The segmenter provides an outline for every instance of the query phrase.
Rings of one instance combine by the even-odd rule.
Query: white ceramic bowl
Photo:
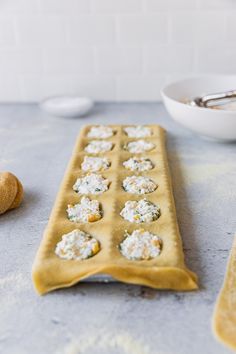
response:
[[[40,107],[45,111],[50,114],[61,117],[67,117],[69,118],[82,116],[89,112],[92,109],[93,105],[93,101],[89,98],[85,97],[73,96],[54,96],[48,98],[44,100],[40,103]]]
[[[205,76],[195,77],[179,81],[168,85],[162,89],[161,94],[166,108],[173,119],[192,131],[205,137],[225,141],[236,141],[236,111],[230,110],[221,110],[190,106],[190,105],[180,102],[187,99],[191,99],[204,94],[220,92],[236,89],[236,76],[213,75],[215,76]]]

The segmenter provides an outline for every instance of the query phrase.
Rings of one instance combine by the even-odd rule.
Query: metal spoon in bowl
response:
[[[232,90],[230,91],[218,93],[209,94],[202,96],[197,97],[190,101],[189,104],[193,106],[197,106],[201,107],[210,108],[213,106],[219,106],[224,105],[236,100],[236,90]]]

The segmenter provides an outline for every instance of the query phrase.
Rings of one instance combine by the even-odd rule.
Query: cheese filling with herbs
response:
[[[147,260],[152,259],[156,257],[160,254],[162,246],[162,241],[160,237],[156,235],[142,229],[137,229],[130,234],[126,232],[124,241],[120,245],[120,251],[123,256],[130,260]]]
[[[99,202],[98,200],[91,200],[87,197],[82,197],[80,203],[73,205],[68,204],[67,212],[69,220],[75,222],[84,222],[82,223],[94,222],[100,219],[101,219],[102,215]]]
[[[134,153],[134,154],[138,153],[142,153],[153,150],[155,148],[155,144],[152,144],[154,143],[143,140],[138,140],[136,141],[132,141],[124,145],[124,149],[130,152],[130,153]]]
[[[123,187],[126,192],[133,194],[144,194],[153,192],[157,188],[157,184],[152,180],[150,178],[141,176],[137,176],[133,175],[133,176],[126,177],[123,181]]]
[[[158,219],[160,215],[160,210],[159,206],[156,205],[149,201],[145,198],[138,201],[128,201],[125,203],[125,207],[121,210],[120,215],[126,220],[133,223],[141,223],[145,222],[148,223],[154,221]]]
[[[81,165],[81,169],[84,171],[96,172],[99,171],[108,169],[110,166],[111,165],[109,161],[106,157],[95,157],[85,156],[83,161]]]
[[[139,157],[131,157],[131,158],[123,162],[123,166],[127,169],[132,171],[136,171],[140,172],[147,171],[153,169],[154,166],[152,162],[149,158]]]
[[[78,193],[81,194],[101,194],[108,190],[109,185],[109,181],[100,175],[93,173],[92,173],[77,179],[74,185],[73,186],[73,190]]]
[[[66,260],[84,260],[93,256],[100,251],[100,244],[95,238],[88,234],[78,229],[76,229],[71,232],[63,235],[61,241],[56,244],[55,254],[59,257]]]
[[[112,128],[108,126],[93,126],[95,127],[91,127],[91,128],[87,135],[88,138],[105,139],[113,136],[114,134],[114,132]]]
[[[111,151],[112,147],[113,147],[113,143],[109,141],[92,140],[85,148],[84,150],[88,153],[94,153],[94,154],[98,153]]]
[[[127,137],[135,138],[139,138],[150,137],[152,134],[151,128],[140,125],[138,126],[131,126],[124,128],[125,133],[129,136]]]

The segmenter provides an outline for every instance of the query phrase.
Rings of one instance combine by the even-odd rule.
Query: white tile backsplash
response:
[[[0,50],[0,73],[7,75],[8,74],[12,75],[23,74],[21,75],[35,74],[42,75],[43,71],[42,53],[40,49],[30,48],[32,49],[28,49],[14,49]]]
[[[107,48],[102,47],[96,48],[95,57],[95,61],[97,64],[97,69],[100,74],[118,75],[141,74],[143,66],[142,49],[140,48],[132,48],[123,46],[121,47],[105,47]]]
[[[53,95],[73,94],[72,86],[71,81],[72,83],[72,76],[54,75],[56,76],[50,75],[39,76],[35,75],[20,75],[19,78],[19,85],[21,89],[21,95],[23,101],[39,101],[43,98]]]
[[[144,76],[140,75],[138,76],[120,76],[117,80],[117,99],[121,101],[155,101],[160,99],[160,90],[166,82],[165,76],[160,75],[156,76],[152,75],[146,75]]]
[[[141,0],[91,0],[91,6],[92,12],[93,12],[97,14],[103,13],[101,14],[116,14],[114,15],[121,13],[123,14],[128,13],[134,14],[141,13],[143,8],[143,1]]]
[[[195,44],[196,35],[197,27],[201,25],[200,24],[195,22],[195,19],[197,15],[196,11],[192,12],[188,11],[188,12],[184,11],[183,12],[179,12],[170,14],[171,19],[170,24],[170,41],[172,45],[179,44],[191,46]]]
[[[15,27],[13,19],[9,19],[1,17],[0,20],[0,46],[1,48],[6,47],[15,47],[16,45],[16,38]]]
[[[223,49],[213,47],[205,47],[199,48],[196,54],[196,63],[198,71],[204,73],[214,73],[216,72],[220,74],[236,74],[236,48],[221,48]]]
[[[145,49],[144,61],[146,65],[145,66],[145,71],[149,74],[160,74],[167,72],[171,74],[176,73],[191,73],[194,68],[194,46],[178,45],[172,44],[174,45],[150,46]]]
[[[193,20],[195,30],[196,40],[200,46],[202,44],[207,44],[216,46],[217,42],[219,47],[226,38],[226,16],[224,12],[218,11],[214,11],[210,12],[204,11],[206,12],[198,12]]]
[[[78,16],[70,16],[67,20],[69,44],[74,45],[86,46],[90,45],[113,44],[116,39],[115,22],[115,17],[113,16],[94,15],[90,15]]]
[[[197,0],[175,0],[177,1],[171,0],[147,0],[145,1],[147,10],[151,12],[154,11],[158,12],[161,11],[167,11],[171,12],[181,10],[193,10],[196,8]]]
[[[78,52],[77,48],[64,48],[63,55],[61,49],[47,49],[43,50],[43,59],[44,73],[47,75],[68,75],[87,74],[94,75],[94,66],[93,49],[90,47],[85,47],[82,51]]]
[[[1,0],[0,3],[0,11],[1,15],[10,14],[15,14],[19,15],[26,14],[31,14],[38,13],[40,8],[40,0]]]
[[[236,9],[236,4],[235,0],[197,0],[197,6],[201,11],[202,9],[209,10],[231,10]]]
[[[82,96],[84,95],[89,96],[95,100],[102,101],[106,100],[111,101],[116,101],[116,84],[114,76],[102,75],[92,75],[94,76],[89,75],[85,76],[81,75],[76,77],[72,77],[71,84],[72,90],[78,94]]]
[[[168,14],[162,14],[148,15],[132,15],[122,16],[118,17],[118,21],[117,32],[119,43],[126,43],[140,45],[162,43],[166,43],[168,36]]]
[[[204,73],[221,73],[236,74],[236,48],[235,44],[236,22],[236,0],[230,0],[59,0],[2,0],[0,4],[0,101],[38,101],[46,96],[56,94],[71,94],[88,95],[97,100],[152,101],[160,99],[159,91],[163,84],[173,79]]]
[[[18,101],[23,99],[21,92],[20,83],[18,79],[17,75],[11,74],[9,69],[7,73],[0,73],[0,95],[1,101],[5,102],[10,101]]]
[[[235,48],[236,40],[236,35],[235,37],[236,31],[236,11],[233,11],[226,15],[226,36],[227,42],[234,46]],[[236,10],[236,5],[235,7]],[[236,0],[235,3],[236,4]]]
[[[63,47],[66,42],[66,27],[65,18],[60,16],[46,16],[35,15],[31,16],[18,16],[16,19],[16,33],[19,44],[19,46],[32,48],[37,47],[41,48],[48,47],[48,48],[55,47]]]
[[[40,0],[40,8],[44,14],[60,14],[73,15],[85,14],[90,13],[90,4],[88,0]]]

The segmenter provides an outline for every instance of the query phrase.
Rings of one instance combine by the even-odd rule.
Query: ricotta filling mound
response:
[[[128,201],[125,203],[125,207],[121,210],[120,214],[125,220],[136,223],[149,222],[150,222],[154,221],[158,219],[160,215],[160,207],[152,203],[145,198],[141,200],[137,201]]]
[[[130,234],[126,232],[125,234],[126,238],[124,240],[120,245],[120,251],[123,256],[130,260],[148,260],[156,257],[160,254],[162,246],[162,241],[160,237],[156,235],[142,229],[136,229]]]
[[[113,146],[113,143],[109,141],[92,140],[85,148],[84,150],[88,153],[95,153],[107,152],[111,150]]]
[[[150,142],[143,140],[139,140],[135,141],[132,141],[124,145],[124,149],[130,152],[131,153],[142,153],[144,152],[153,150],[155,146],[156,145],[151,142]]]
[[[157,184],[149,178],[148,177],[138,176],[133,175],[133,176],[126,177],[123,181],[123,187],[126,192],[133,194],[144,194],[153,192],[157,187]]]
[[[108,169],[110,167],[110,163],[108,159],[105,157],[95,157],[85,156],[83,161],[81,165],[81,167],[83,171],[87,171],[94,172]]]
[[[75,222],[84,222],[82,223],[94,222],[102,218],[102,214],[100,209],[100,205],[98,200],[91,200],[87,197],[82,197],[80,203],[73,205],[68,205],[67,212],[69,220]]]
[[[131,158],[123,162],[123,166],[127,169],[131,170],[132,171],[139,171],[137,172],[147,171],[153,169],[154,166],[151,160],[147,158],[141,157],[131,157]]]
[[[149,137],[152,135],[152,131],[149,127],[141,126],[143,125],[140,125],[136,126],[131,126],[124,128],[125,133],[129,136],[128,137],[136,138],[140,138]]]
[[[95,238],[88,234],[78,229],[76,229],[71,232],[63,235],[61,241],[56,244],[55,254],[59,257],[63,259],[70,260],[83,260],[93,256],[100,251],[100,244]]]
[[[97,126],[91,127],[91,128],[87,135],[88,138],[92,138],[105,139],[113,136],[114,134],[114,132],[112,128],[108,126],[104,126],[100,125],[101,126]]]
[[[100,175],[93,173],[92,173],[80,178],[78,178],[73,186],[73,190],[78,193],[81,194],[101,194],[108,190],[109,183],[108,179],[106,179]]]

